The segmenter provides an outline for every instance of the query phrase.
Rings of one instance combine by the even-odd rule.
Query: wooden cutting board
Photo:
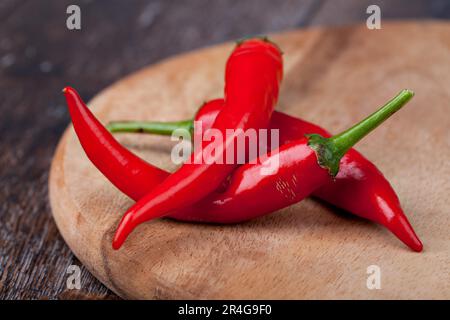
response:
[[[278,110],[318,123],[333,132],[342,130],[373,111],[403,88],[413,89],[417,94],[411,103],[360,144],[358,148],[382,170],[398,193],[406,213],[425,245],[423,253],[414,253],[382,227],[349,215],[310,199],[266,217],[234,226],[221,226],[181,223],[163,219],[140,225],[120,251],[112,251],[111,238],[120,217],[133,202],[112,186],[91,164],[83,152],[71,126],[66,130],[55,153],[50,176],[50,200],[55,220],[62,235],[75,254],[96,277],[121,297],[158,299],[175,298],[307,298],[450,298],[450,214],[448,208],[450,165],[450,24],[431,22],[409,23],[385,23],[382,30],[369,30],[362,26],[294,31],[272,36],[284,51],[285,73]],[[204,100],[223,96],[224,64],[234,44],[229,43],[170,58],[129,76],[103,91],[91,101],[90,107],[103,123],[117,119],[174,120],[190,118]],[[169,154],[173,143],[167,138],[142,135],[121,134],[116,137],[126,146],[150,162],[166,169],[174,170]],[[381,289],[369,290],[366,285],[369,265],[379,265],[381,273]]]

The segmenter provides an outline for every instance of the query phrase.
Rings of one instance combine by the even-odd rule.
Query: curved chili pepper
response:
[[[211,142],[202,139],[203,149],[196,148],[192,154],[189,162],[184,164],[147,195],[134,204],[124,215],[117,228],[113,243],[113,249],[119,249],[133,229],[142,222],[167,215],[170,211],[193,204],[218,188],[235,167],[236,163],[231,164],[224,161],[225,152],[233,147],[238,135],[227,136],[227,129],[241,130],[245,132],[249,129],[262,129],[268,126],[273,110],[278,98],[279,86],[282,76],[282,62],[281,53],[277,47],[270,42],[259,39],[247,40],[236,46],[227,62],[225,74],[225,106],[219,113],[212,127],[220,132],[225,139],[222,144],[221,152],[217,152],[212,155],[203,152]]]
[[[117,142],[108,130],[99,122],[85,105],[76,91],[69,87],[63,89],[67,102],[74,129],[86,154],[93,164],[120,190],[135,200],[142,198],[149,189],[149,185],[155,186],[167,177],[167,172],[151,165],[133,154]]]
[[[340,161],[340,170],[336,177],[321,187],[314,191],[312,195],[348,212],[383,225],[414,251],[422,251],[423,245],[410,224],[401,207],[398,197],[390,184],[375,165],[354,149],[350,149]],[[270,124],[270,129],[279,129],[279,141],[281,145],[300,139],[306,134],[316,133],[326,137],[331,137],[331,134],[319,126],[285,114],[281,112],[274,111]],[[212,195],[212,196],[197,203],[191,208],[181,209],[169,216],[174,219],[186,221],[217,222],[226,222],[223,217],[234,211],[226,206],[221,210],[222,202]],[[176,128],[193,129],[193,121],[184,121],[167,123],[161,122],[110,122],[106,127],[112,132],[141,132],[165,135],[171,135]],[[203,132],[211,127],[214,120],[224,103],[223,99],[217,99],[204,104],[198,111],[194,120],[201,124]],[[248,184],[244,179],[251,179],[255,184],[259,183],[259,178],[246,174],[241,184]],[[262,197],[258,203],[263,209],[271,198]],[[228,196],[234,198],[240,191],[231,192],[227,189]],[[249,219],[245,214],[241,219]],[[239,222],[232,219],[228,222]],[[237,191],[243,188],[236,188]]]
[[[237,169],[233,174],[230,184],[224,193],[211,195],[207,200],[212,202],[209,213],[205,215],[206,221],[228,223],[251,219],[285,207],[300,201],[322,186],[329,182],[330,176],[334,177],[338,174],[340,161],[350,148],[399,109],[414,96],[411,91],[405,90],[376,112],[356,125],[340,134],[329,138],[316,134],[310,134],[303,138],[281,146],[278,150],[273,150],[268,158],[263,158],[255,164],[246,164]],[[276,175],[261,175],[261,168],[272,162],[275,156],[279,163],[279,169]],[[135,225],[128,229],[126,222],[122,228],[118,229],[115,239],[121,245]],[[198,207],[182,209],[177,212],[183,220],[190,220],[189,215],[194,211],[194,217],[198,221]],[[261,199],[267,198],[271,199],[261,207]],[[253,179],[246,179],[249,175]],[[177,217],[176,213],[171,216]]]
[[[397,196],[388,182],[375,166],[355,150],[351,148],[342,159],[340,165],[340,170],[334,182],[330,181],[322,187],[316,190],[313,195],[338,207],[362,217],[384,225],[413,250],[422,251],[422,245],[401,209]],[[74,89],[68,87],[63,90],[65,94],[76,133],[89,159],[116,187],[136,201],[151,190],[165,179],[169,173],[147,163],[120,145],[114,138],[100,123],[88,109]],[[311,123],[275,111],[272,117],[270,125],[271,129],[280,129],[280,145],[300,138],[309,133],[316,133],[326,136],[330,136],[324,129]],[[169,123],[139,122],[115,122],[108,125],[110,130],[116,132],[145,132],[169,135],[177,128],[192,129],[192,121],[182,121]],[[201,221],[208,222],[208,216],[216,217],[220,215],[217,209],[211,209],[210,202],[207,198],[196,204],[194,209],[189,212],[175,212],[169,216],[179,220]],[[223,99],[216,99],[209,102],[202,106],[196,115],[195,120],[200,121],[204,130],[209,129],[223,104]],[[261,198],[259,204],[264,207],[264,201],[270,201],[270,198]],[[257,182],[254,177],[247,175],[247,179]],[[109,164],[115,164],[113,170]],[[217,200],[213,206],[217,208]]]
[[[355,126],[339,135],[326,139],[321,136],[330,136],[326,131],[310,123],[279,113],[274,113],[270,128],[280,128],[280,139],[282,146],[277,150],[272,151],[272,154],[266,161],[275,155],[279,156],[280,170],[276,176],[262,176],[257,173],[264,164],[245,164],[233,172],[230,183],[225,192],[212,195],[191,207],[181,209],[171,214],[172,218],[183,220],[225,223],[245,221],[302,200],[308,192],[337,206],[363,217],[385,225],[404,242],[414,250],[421,251],[422,245],[412,229],[400,207],[398,199],[388,182],[375,166],[354,149],[345,150],[358,141],[371,130],[375,128],[374,123],[379,124],[404,105],[414,95],[409,91],[404,91],[379,110]],[[311,153],[304,145],[306,144],[316,151],[319,163],[333,174],[337,167],[337,160],[341,159],[339,163],[339,171],[333,180],[328,175],[328,181],[317,188],[309,187],[316,184],[316,179],[322,180],[322,175],[314,170],[300,180],[299,174],[305,174],[300,168],[302,161],[308,161]],[[322,132],[320,136],[316,134],[306,134],[309,138],[308,143],[301,137],[308,132]],[[332,156],[327,159],[327,150]],[[300,121],[305,129],[299,128]],[[298,133],[301,138],[296,139]],[[299,133],[304,129],[305,133]]]

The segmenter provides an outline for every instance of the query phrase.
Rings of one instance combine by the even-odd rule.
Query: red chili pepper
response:
[[[245,132],[249,129],[261,129],[267,127],[278,97],[279,87],[282,76],[282,62],[281,53],[277,47],[270,42],[259,39],[245,40],[235,48],[227,62],[225,76],[225,106],[219,113],[212,127],[220,132],[225,139],[222,144],[222,150],[210,155],[204,152],[210,142],[202,141],[203,149],[196,148],[192,154],[189,162],[172,174],[153,190],[130,208],[125,214],[119,224],[113,242],[113,249],[119,249],[127,237],[138,224],[149,220],[167,215],[170,211],[193,204],[218,188],[236,166],[225,162],[224,158],[226,151],[235,146],[236,136],[227,136],[227,129],[239,129]]]
[[[375,165],[354,149],[350,149],[344,156],[340,162],[340,170],[335,178],[313,192],[313,196],[356,215],[383,225],[393,233],[403,242],[413,250],[419,252],[423,249],[423,245],[415,233],[401,207],[398,197],[389,183]],[[234,198],[244,189],[238,185],[233,192],[229,189],[219,196],[213,195],[195,204],[191,207],[181,209],[171,214],[170,217],[178,220],[208,222],[235,222],[247,220],[251,218],[241,209],[234,211],[227,205],[223,205],[225,197]],[[280,146],[299,139],[306,134],[316,133],[326,137],[331,137],[330,133],[318,126],[303,120],[275,111],[272,116],[269,129],[278,129],[280,135]],[[188,129],[193,127],[192,120],[168,123],[158,122],[110,122],[107,127],[112,132],[143,132],[156,134],[169,135],[177,128],[183,128]],[[210,127],[225,102],[221,98],[207,103],[200,108],[196,115],[195,120],[201,123],[203,132]],[[243,174],[241,185],[247,185],[249,180],[258,185],[258,178],[247,174]],[[262,198],[258,202],[262,208],[266,207],[265,201],[271,202],[270,197]],[[254,215],[259,215],[260,210],[255,210]],[[237,208],[245,207],[237,203]]]
[[[106,128],[99,122],[85,105],[76,91],[69,87],[65,87],[63,91],[65,95],[75,131],[86,154],[93,164],[120,190],[135,200],[142,198],[149,190],[148,186],[150,185],[154,187],[167,177],[167,172],[151,165],[133,154],[118,143]]]
[[[351,148],[342,159],[340,165],[340,170],[334,182],[330,181],[312,194],[317,197],[352,213],[384,225],[413,250],[422,251],[422,244],[412,229],[399,204],[398,198],[388,182],[376,167],[355,150]],[[114,138],[101,124],[88,109],[74,89],[68,87],[63,90],[65,94],[76,133],[89,159],[116,187],[136,201],[151,190],[165,179],[169,173],[147,163],[120,145]],[[280,112],[274,112],[269,126],[273,129],[280,129],[280,145],[300,138],[309,133],[318,133],[324,136],[330,136],[325,130],[313,124],[287,115]],[[185,121],[169,123],[139,122],[116,122],[108,125],[110,130],[116,132],[146,132],[170,135],[173,130],[180,128],[191,129],[192,121]],[[205,199],[194,205],[193,210],[177,211],[169,216],[181,220],[213,222],[223,218],[221,214],[220,202],[212,199]],[[209,128],[223,105],[223,99],[217,99],[209,102],[200,109],[196,116],[196,120],[201,122],[204,130]],[[245,174],[242,184],[247,185],[246,178],[257,184],[256,178]],[[259,204],[264,207],[264,201],[270,201],[270,198],[261,198]]]
[[[224,193],[214,194],[204,200],[210,203],[207,208],[198,205],[193,208],[182,209],[171,216],[187,220],[200,220],[198,214],[199,209],[209,209],[204,216],[206,221],[228,223],[251,219],[285,207],[299,201],[330,181],[330,173],[333,177],[338,173],[340,160],[353,145],[404,105],[413,95],[411,91],[405,90],[379,110],[358,124],[346,131],[336,136],[328,138],[315,134],[284,145],[271,153],[270,157],[263,159],[255,164],[247,164],[240,167],[234,172],[229,186]],[[266,166],[275,156],[279,161],[280,169],[276,175],[261,175],[261,166]],[[125,233],[120,232],[116,233],[117,241],[124,241],[130,229],[124,228]],[[421,243],[415,236],[416,241],[406,243],[416,250],[421,250]],[[404,227],[410,227],[405,218],[396,228]],[[263,199],[271,199],[264,203]],[[395,225],[395,220],[389,221]]]

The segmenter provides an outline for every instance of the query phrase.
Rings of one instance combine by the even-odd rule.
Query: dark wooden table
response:
[[[47,187],[49,165],[58,139],[70,121],[61,92],[62,86],[73,85],[87,101],[99,91],[125,75],[170,55],[237,38],[250,34],[258,34],[314,25],[334,25],[364,22],[367,17],[366,9],[369,4],[377,4],[381,7],[383,20],[395,18],[450,18],[450,0],[421,1],[391,0],[382,1],[370,0],[292,0],[288,1],[254,0],[233,1],[217,0],[164,1],[122,0],[71,1],[51,0],[1,0],[0,5],[0,257],[0,299],[117,299],[116,295],[107,289],[89,273],[73,255],[61,237],[52,219],[48,202]],[[66,27],[66,9],[69,4],[77,4],[81,7],[82,30],[70,32]],[[81,266],[81,290],[67,290],[67,267],[74,264]]]

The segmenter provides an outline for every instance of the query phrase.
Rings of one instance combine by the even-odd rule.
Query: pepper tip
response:
[[[415,242],[415,243],[410,245],[410,247],[413,251],[418,252],[422,252],[423,250],[423,245],[421,241],[420,241],[418,237],[416,237]]]
[[[119,232],[116,231],[116,232],[113,239],[112,244],[112,248],[115,250],[119,250],[124,242],[120,236],[119,238]]]
[[[113,250],[119,250],[121,246],[121,244],[120,244],[115,241],[114,242],[113,240],[112,245]]]
[[[76,90],[73,88],[69,86],[65,86],[62,90],[63,95],[64,94],[67,94],[73,92],[71,93],[76,93]]]
[[[115,250],[119,250],[135,226],[135,222],[133,218],[133,216],[130,212],[126,212],[120,221],[115,233],[114,236],[112,243],[112,248]]]
[[[402,211],[397,213],[396,218],[392,220],[389,224],[385,225],[388,229],[413,251],[417,252],[421,252],[423,249],[423,245],[421,241],[417,235],[406,217]]]

